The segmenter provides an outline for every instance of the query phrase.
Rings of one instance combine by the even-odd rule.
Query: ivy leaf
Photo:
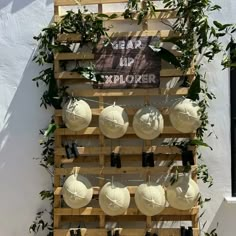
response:
[[[233,25],[231,24],[226,24],[222,25],[222,27],[218,30],[221,31],[222,31],[226,29],[227,28],[231,27]]]
[[[56,131],[57,125],[54,123],[51,124],[50,123],[48,127],[46,131],[45,129],[44,136],[47,137],[51,134],[54,133],[55,129]]]
[[[149,46],[151,49],[152,50],[157,53],[159,53],[161,51],[161,47],[150,45]]]
[[[109,18],[109,16],[108,15],[103,13],[99,13],[98,15],[97,13],[97,17],[104,18]]]
[[[97,74],[93,65],[92,66],[84,67],[78,67],[73,70],[74,71],[75,71],[79,73],[85,78],[94,82],[104,81],[103,80],[101,76],[102,75]]]
[[[173,65],[177,68],[180,68],[181,67],[180,62],[179,62],[177,57],[172,53],[168,50],[162,47],[158,47],[151,45],[148,46],[156,53],[157,57],[158,56],[162,59]]]
[[[94,74],[92,71],[86,70],[81,70],[80,72],[82,76],[89,80],[94,81],[94,82],[97,81],[96,78],[95,72]]]
[[[220,10],[221,8],[221,6],[217,5],[213,5],[212,7],[211,5],[210,11]]]
[[[217,38],[218,37],[222,37],[226,35],[226,33],[216,33]]]
[[[118,15],[114,13],[108,17],[110,18],[108,19],[114,19],[118,17]]]
[[[145,16],[144,12],[140,12],[137,17],[138,23],[136,24],[140,25],[142,22]]]
[[[212,199],[210,198],[205,198],[204,201],[206,202],[208,202]]]
[[[231,37],[230,41],[227,45],[226,50],[227,51],[232,48],[233,48],[233,47],[235,44],[233,38]]]
[[[221,29],[223,26],[220,22],[216,21],[213,21],[213,24],[219,29]]]
[[[47,170],[48,168],[48,166],[42,163],[38,164],[43,167]]]
[[[190,141],[189,144],[190,145],[194,145],[199,146],[208,147],[212,150],[213,150],[212,147],[211,147],[206,143],[201,140],[197,139],[194,139]]]
[[[231,34],[235,32],[236,32],[236,28],[234,28],[231,30]]]
[[[231,24],[221,24],[221,23],[217,21],[213,21],[213,24],[217,27],[219,31],[222,31],[226,29],[231,26],[233,25]]]
[[[199,94],[201,91],[200,81],[200,77],[198,75],[192,83],[189,89],[187,97],[188,98],[194,101],[199,100]]]

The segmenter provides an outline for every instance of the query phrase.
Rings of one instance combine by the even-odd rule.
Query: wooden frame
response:
[[[154,229],[153,224],[156,220],[161,221],[189,221],[192,223],[194,236],[199,235],[198,221],[199,207],[197,206],[187,211],[182,211],[168,207],[159,215],[152,217],[148,217],[141,214],[136,207],[130,207],[124,215],[112,217],[105,215],[103,211],[98,207],[93,207],[89,205],[80,209],[72,209],[63,206],[61,178],[75,172],[75,166],[78,173],[89,175],[96,175],[101,177],[96,186],[93,186],[94,191],[93,198],[97,198],[100,190],[104,183],[103,177],[107,175],[135,175],[140,174],[147,178],[148,175],[155,174],[169,174],[175,172],[177,168],[179,172],[184,172],[184,167],[179,164],[169,166],[156,164],[155,167],[143,167],[135,165],[139,162],[142,151],[150,151],[154,152],[156,162],[163,162],[181,161],[181,151],[175,147],[156,145],[149,141],[143,142],[143,146],[126,144],[110,146],[107,143],[107,139],[100,131],[98,125],[91,124],[88,128],[78,132],[74,132],[66,128],[61,127],[56,129],[55,136],[55,160],[54,183],[54,236],[70,236],[69,227],[65,228],[64,224],[81,222],[98,223],[98,228],[81,228],[81,236],[92,236],[96,235],[103,236],[107,235],[107,230],[105,226],[108,221],[127,222],[140,222],[145,223],[146,228],[119,228],[120,235],[125,236],[143,236],[147,230],[154,232],[158,231],[158,236],[180,236],[180,229],[172,228],[164,229]],[[170,96],[178,97],[187,95],[189,89],[184,87],[167,89],[163,88],[139,89],[95,89],[91,86],[83,89],[68,89],[68,92],[74,96],[97,99],[97,106],[92,108],[92,114],[96,122],[100,113],[104,108],[104,102],[108,99],[113,99],[125,97],[127,99],[135,97],[143,98],[143,103],[149,103],[151,97]],[[54,60],[55,77],[59,83],[67,84],[72,81],[77,84],[83,84],[87,82],[79,73],[75,72],[63,71],[60,67],[60,61],[94,60],[94,55],[92,52],[80,52],[76,53],[55,53]],[[63,6],[73,6],[98,4],[98,12],[103,12],[103,4],[120,3],[127,3],[129,0],[54,0],[54,20],[58,22],[61,18],[60,8]],[[79,154],[79,158],[66,158],[65,150],[62,145],[63,141],[69,139],[78,138],[82,140],[88,140],[94,138],[98,141],[96,146],[86,146],[78,147]],[[170,37],[182,37],[169,30],[148,30],[147,24],[143,23],[141,31],[133,32],[126,32],[110,33],[110,37],[121,36],[158,36],[163,39]],[[194,79],[194,66],[184,73],[179,70],[171,68],[162,68],[160,75],[162,80],[167,78],[187,76],[191,83]],[[163,132],[157,139],[168,138],[186,138],[193,139],[196,133],[183,134],[173,128],[172,126],[166,125]],[[118,150],[122,156],[122,168],[109,167],[109,155],[112,150]],[[156,17],[150,18],[148,15],[147,20],[172,19],[176,17],[176,11],[169,9],[158,10]],[[58,36],[57,40],[61,42],[79,42],[81,38],[79,34],[62,34]],[[55,110],[55,121],[58,126],[62,125],[62,110]],[[139,140],[130,126],[125,136],[125,139]],[[196,181],[197,173],[196,150],[193,148],[195,164],[192,167],[192,176]],[[160,107],[163,116],[168,120],[168,107]],[[137,110],[129,107],[126,110],[131,119]],[[131,197],[133,198],[137,185],[128,187]],[[115,21],[124,22],[128,22],[120,16]],[[177,55],[178,52],[173,52]]]

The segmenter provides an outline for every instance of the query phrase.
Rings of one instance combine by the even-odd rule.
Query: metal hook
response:
[[[151,181],[151,177],[152,176],[148,175],[148,185],[150,185]]]
[[[112,176],[111,181],[111,187],[114,188],[115,188],[114,185],[114,176]]]
[[[74,167],[74,176],[77,177],[78,175],[78,167]]]

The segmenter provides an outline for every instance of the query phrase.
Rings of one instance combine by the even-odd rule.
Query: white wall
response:
[[[42,0],[1,0],[0,3],[0,92],[0,236],[11,236],[17,235],[24,236],[28,235],[28,228],[34,218],[37,211],[45,208],[45,203],[41,201],[38,193],[42,190],[50,187],[50,180],[48,174],[38,165],[38,161],[32,158],[40,156],[39,137],[39,129],[44,128],[50,119],[50,113],[39,107],[40,103],[39,99],[42,91],[36,88],[35,84],[31,81],[39,72],[39,67],[32,62],[32,55],[36,47],[36,45],[32,37],[38,34],[42,28],[48,25],[52,18],[53,10],[52,1]]]
[[[236,228],[234,222],[236,211],[236,204],[229,204],[224,201],[224,196],[231,196],[231,168],[230,123],[230,110],[229,77],[229,70],[222,70],[220,64],[223,55],[219,55],[211,64],[205,64],[205,68],[208,78],[208,82],[210,90],[215,93],[217,99],[210,103],[210,107],[209,111],[210,121],[215,124],[214,133],[219,138],[215,138],[213,134],[207,141],[213,148],[213,151],[204,149],[203,156],[209,168],[210,172],[214,179],[214,185],[208,190],[206,186],[202,186],[203,194],[207,197],[211,197],[212,200],[206,205],[206,211],[204,216],[201,221],[202,225],[207,219],[206,229],[211,229],[216,227],[217,223],[219,223],[218,229],[217,231],[219,236],[234,236]],[[211,20],[217,20],[224,23],[236,23],[236,16],[234,13],[236,9],[236,2],[232,0],[230,1],[218,0],[214,2],[222,7],[222,11],[209,16]],[[227,38],[222,43],[228,43]]]
[[[36,45],[32,37],[38,34],[42,28],[48,25],[52,18],[53,12],[52,0],[0,0],[0,95],[0,210],[0,235],[9,236],[19,235],[24,236],[29,235],[28,228],[34,218],[37,211],[45,208],[38,194],[41,190],[50,187],[50,179],[48,175],[32,157],[40,157],[39,137],[38,130],[46,126],[50,118],[50,113],[39,107],[41,92],[31,80],[39,72],[39,68],[31,61]],[[215,151],[203,150],[204,156],[209,166],[210,171],[214,178],[214,186],[210,189],[202,187],[204,194],[211,197],[212,201],[208,204],[204,219],[208,220],[207,227],[213,228],[219,221],[218,236],[235,236],[236,226],[232,216],[236,215],[236,205],[229,205],[223,201],[225,195],[230,195],[231,188],[230,173],[230,143],[229,110],[229,74],[228,70],[222,71],[219,65],[220,57],[206,67],[210,87],[218,98],[211,103],[210,117],[215,126],[215,132],[219,139],[209,138],[210,143]],[[223,11],[213,16],[223,22],[236,22],[236,2],[232,0],[217,0],[217,3],[223,7]]]

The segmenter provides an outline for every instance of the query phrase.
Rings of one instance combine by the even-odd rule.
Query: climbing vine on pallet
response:
[[[48,67],[40,72],[39,76],[32,79],[35,81],[37,86],[39,86],[41,81],[47,88],[41,98],[41,105],[44,105],[46,109],[48,106],[52,106],[57,109],[59,109],[63,98],[66,94],[66,87],[58,87],[56,80],[54,76],[54,69],[53,65],[54,59],[55,54],[59,52],[72,52],[71,47],[72,43],[64,42],[66,43],[57,41],[57,36],[60,34],[73,33],[77,33],[81,35],[80,47],[83,47],[86,43],[86,45],[91,46],[91,49],[95,48],[97,44],[102,37],[105,45],[109,43],[109,38],[107,33],[109,29],[103,26],[103,21],[108,19],[112,19],[118,16],[115,13],[109,16],[105,14],[101,14],[91,13],[84,9],[83,13],[79,8],[77,12],[68,11],[66,15],[62,19],[59,23],[53,23],[48,27],[43,29],[39,35],[33,38],[38,41],[39,44],[37,52],[33,59],[40,66],[44,65],[48,65]],[[92,65],[85,67],[77,67],[72,71],[76,71],[81,74],[86,78],[90,80],[97,81],[101,80],[100,76],[96,74]]]
[[[176,13],[177,18],[174,24],[170,26],[175,32],[181,35],[181,37],[163,40],[163,42],[170,42],[174,44],[177,50],[181,51],[181,55],[177,57],[167,50],[159,45],[151,47],[161,58],[178,68],[184,72],[194,63],[195,65],[195,79],[190,88],[187,97],[198,102],[201,109],[201,115],[202,125],[197,131],[197,139],[192,143],[182,143],[180,148],[185,148],[189,145],[201,146],[208,146],[203,140],[205,136],[211,133],[209,130],[213,125],[209,123],[207,111],[209,105],[209,101],[215,98],[214,94],[208,90],[206,76],[201,73],[201,63],[195,60],[200,54],[210,62],[214,59],[217,54],[223,51],[225,52],[222,62],[223,68],[231,66],[231,62],[227,56],[227,50],[235,41],[232,35],[236,30],[234,25],[228,24],[222,24],[218,21],[210,22],[208,17],[209,13],[220,9],[220,5],[215,5],[209,0],[186,1],[184,0],[163,0],[166,9],[173,9]],[[64,42],[59,42],[57,38],[59,34],[68,33],[77,33],[81,35],[81,42],[80,47],[87,45],[92,49],[95,48],[100,39],[103,39],[104,45],[108,45],[110,41],[108,34],[109,28],[104,27],[103,20],[117,18],[116,14],[109,15],[90,12],[84,8],[84,10],[78,9],[77,12],[68,11],[58,23],[53,23],[48,27],[43,29],[41,33],[34,38],[39,44],[34,60],[38,65],[44,68],[37,77],[33,78],[37,86],[46,85],[46,89],[41,98],[41,105],[46,106],[52,106],[57,109],[60,109],[62,100],[66,95],[66,86],[59,87],[56,82],[54,75],[54,57],[57,52],[72,52],[71,47],[72,43]],[[143,1],[142,5],[139,0],[129,0],[122,16],[126,19],[137,20],[138,24],[145,23],[148,17],[153,17],[157,11],[157,8],[153,2],[149,0]],[[43,150],[40,165],[47,169],[51,175],[51,168],[54,158],[53,145],[54,141],[53,137],[53,133],[56,127],[53,120],[46,130],[40,133],[45,137],[41,143]],[[53,222],[53,213],[46,210],[38,212],[35,219],[30,227],[30,231],[36,233],[42,230],[48,229],[48,236],[53,235],[53,231],[52,223],[47,223],[44,219],[45,214],[50,216]],[[86,67],[76,66],[73,71],[76,71],[88,79],[94,81],[102,80],[97,74],[92,64]],[[198,173],[198,177],[212,185],[212,179],[210,178],[206,164],[201,164]],[[53,204],[53,192],[45,190],[40,192],[42,200],[47,199]],[[229,44],[225,47],[220,43],[220,38],[225,36],[230,36]],[[215,230],[211,233],[205,235],[216,235]]]

